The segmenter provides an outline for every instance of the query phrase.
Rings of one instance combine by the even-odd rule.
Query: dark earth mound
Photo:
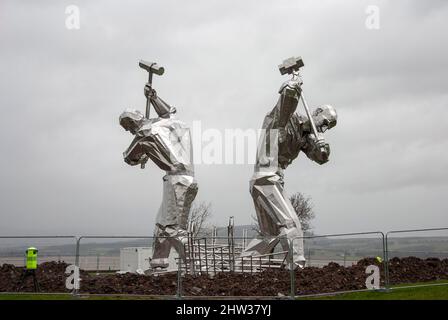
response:
[[[206,275],[195,276],[189,275],[182,277],[182,294],[190,296],[278,296],[289,295],[291,280],[289,270],[270,269],[257,273],[219,273],[214,276]],[[364,289],[367,275],[365,271],[366,267],[373,264],[380,267],[381,281],[384,285],[384,265],[373,258],[361,259],[355,266],[344,267],[332,262],[323,268],[309,267],[295,272],[296,294],[312,294],[351,290]],[[104,294],[175,295],[177,286],[177,274],[171,273],[156,276],[132,274],[106,274],[96,275],[81,270],[81,293]],[[390,284],[411,283],[448,279],[448,259],[429,258],[425,260],[413,257],[405,258],[391,258],[389,265]],[[63,262],[47,262],[39,265],[37,272],[41,292],[69,292],[65,286],[67,276],[65,272],[67,264]],[[0,267],[0,292],[15,292],[19,286],[23,268],[5,264]],[[25,283],[21,291],[31,293],[34,289],[31,276]]]

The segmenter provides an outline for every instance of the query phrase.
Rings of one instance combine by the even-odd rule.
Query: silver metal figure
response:
[[[143,60],[139,65],[150,73],[150,81],[145,85],[144,93],[148,100],[146,113],[149,117],[149,105],[153,105],[158,117],[149,119],[137,110],[128,109],[121,114],[119,118],[120,125],[135,136],[131,144],[123,154],[125,162],[132,166],[141,165],[142,169],[149,158],[161,169],[167,172],[163,179],[163,200],[157,215],[154,235],[153,256],[150,264],[152,268],[165,268],[169,267],[168,258],[172,247],[178,252],[180,258],[185,260],[185,245],[187,241],[187,226],[191,205],[197,194],[198,186],[194,177],[194,173],[191,134],[186,124],[175,117],[176,109],[163,101],[152,87],[151,80],[152,76],[150,69],[142,66]]]
[[[284,251],[289,251],[291,242],[293,255],[294,268],[303,267],[305,263],[301,224],[284,190],[283,172],[302,150],[308,158],[322,165],[329,160],[330,148],[323,138],[323,132],[335,126],[337,122],[337,112],[332,106],[324,105],[319,107],[311,114],[303,97],[302,86],[303,82],[297,70],[304,65],[301,57],[287,59],[279,67],[282,74],[292,74],[292,79],[282,84],[279,91],[280,96],[276,105],[265,117],[262,128],[262,133],[257,153],[257,157],[253,176],[250,182],[250,192],[253,198],[260,229],[262,235],[269,238],[263,240],[259,239],[252,240],[241,256],[259,255],[271,253],[279,241]],[[298,103],[301,97],[308,117],[296,113]]]

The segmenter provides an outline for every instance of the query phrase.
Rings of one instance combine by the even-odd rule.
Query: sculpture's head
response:
[[[322,133],[336,126],[337,122],[337,113],[335,108],[329,105],[324,105],[317,108],[314,111],[312,115],[316,126],[317,130]]]
[[[144,116],[140,111],[132,109],[127,109],[120,115],[119,120],[120,124],[126,131],[130,131],[133,134],[135,134],[144,122]]]

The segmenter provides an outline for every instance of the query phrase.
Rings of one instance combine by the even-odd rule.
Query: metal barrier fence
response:
[[[78,269],[82,270],[81,259],[80,261],[82,251],[81,242],[88,239],[93,240],[91,239],[104,240],[117,240],[121,239],[121,240],[125,239],[129,240],[130,239],[140,239],[140,240],[144,239],[151,243],[146,244],[148,245],[152,245],[152,241],[154,240],[154,236],[126,236],[128,235],[120,236],[111,236],[91,235],[86,236],[82,236],[78,238],[76,244],[75,265]],[[80,294],[81,291],[83,291],[82,278],[81,279],[81,285],[79,290],[73,290],[73,294],[76,295]],[[107,270],[115,272],[120,270]],[[166,296],[175,296],[174,291],[173,294]],[[100,277],[99,276],[98,269],[96,276]],[[125,245],[129,247],[129,244]],[[121,251],[120,254],[121,256]],[[91,292],[86,292],[89,293]]]
[[[346,241],[349,239],[357,241],[357,246],[359,246],[359,240],[361,239],[365,240],[367,236],[373,236],[373,238],[369,238],[369,241],[374,240],[378,241],[378,246],[376,254],[374,256],[379,256],[385,261],[387,256],[386,252],[386,248],[385,237],[384,233],[380,231],[370,231],[368,232],[345,233],[337,234],[315,235],[309,236],[297,237],[292,240],[293,245],[299,242],[303,242],[304,253],[306,255],[307,249],[311,251],[309,240],[323,239],[327,240],[331,242],[330,238],[335,238],[342,239]],[[294,288],[290,288],[292,292],[294,289],[294,297],[308,296],[310,295],[298,295],[296,286],[300,286],[300,283],[294,283]],[[344,256],[346,259],[347,244],[343,245],[344,252]],[[331,259],[326,258],[327,265],[331,262],[336,262]],[[345,293],[360,291],[358,290],[344,290]],[[363,254],[361,258],[372,257],[372,255],[367,255]],[[387,274],[387,268],[385,263],[384,266],[384,274]],[[387,287],[387,275],[384,282],[385,287]],[[323,294],[326,292],[318,293],[319,294]],[[344,259],[344,265],[346,260]],[[295,256],[293,260],[296,258]]]
[[[400,250],[390,251],[391,241],[391,236],[396,235],[402,235],[414,233],[421,234],[421,233],[440,232],[448,232],[448,228],[442,227],[444,228],[432,228],[420,229],[398,230],[390,231],[386,233],[385,238],[385,249],[386,257],[385,261],[386,273],[385,272],[387,289],[391,289],[390,276],[390,253],[399,251]],[[439,251],[442,255],[446,256],[448,247],[448,241],[444,246],[444,251]],[[422,284],[420,285],[413,285],[412,287],[428,286],[426,284]],[[397,287],[393,289],[407,288],[405,287]],[[447,283],[440,285],[448,285]],[[432,251],[433,254],[437,252]],[[427,251],[424,252],[427,253]]]
[[[310,295],[306,294],[299,294],[302,285],[294,269],[294,256],[292,248],[295,241],[304,241],[304,253],[307,260],[307,266],[318,267],[325,266],[334,261],[340,265],[353,265],[362,258],[379,256],[383,259],[382,284],[384,289],[395,290],[390,284],[390,261],[393,253],[401,251],[418,254],[423,257],[433,256],[448,257],[448,239],[433,237],[402,237],[413,233],[448,232],[448,228],[433,228],[428,229],[400,230],[390,231],[385,234],[379,231],[333,234],[298,237],[290,240],[288,252],[281,248],[271,253],[262,255],[242,257],[240,253],[245,249],[250,239],[246,237],[219,237],[215,236],[199,237],[190,237],[184,248],[186,255],[185,261],[173,256],[171,261],[175,267],[170,269],[166,272],[155,273],[155,275],[169,274],[176,286],[170,285],[173,290],[163,296],[165,297],[188,298],[201,296],[200,292],[194,292],[192,286],[199,280],[209,283],[213,281],[216,276],[228,274],[237,279],[243,279],[242,276],[252,279],[259,277],[266,271],[273,272],[282,278],[278,281],[289,281],[289,292],[283,292],[280,298],[289,298],[293,299]],[[28,244],[35,245],[35,240],[68,240],[67,247],[74,251],[74,255],[70,256],[45,254],[39,257],[39,262],[48,261],[64,261],[68,263],[74,262],[76,266],[85,271],[97,271],[96,277],[101,277],[99,271],[119,272],[118,264],[119,258],[117,251],[112,255],[103,255],[105,248],[103,244],[112,241],[138,239],[152,246],[155,237],[148,236],[0,236],[0,239],[19,240],[26,240],[23,245],[15,245],[16,250],[24,250]],[[9,251],[0,250],[0,266],[9,261],[18,266],[24,264],[24,258],[19,255],[7,257]],[[436,241],[438,250],[428,254],[428,250],[416,250],[422,247],[422,240],[427,238]],[[414,239],[415,245],[397,248],[397,239]],[[319,292],[312,295],[335,294],[341,292]],[[101,243],[93,243],[86,240],[100,239]],[[100,267],[100,258],[109,261]],[[344,290],[344,292],[365,291],[367,290]],[[156,281],[161,281],[161,277],[152,277]],[[273,294],[260,296],[273,298]],[[78,295],[79,291],[73,290],[73,294]],[[117,241],[113,244],[117,248]],[[81,279],[81,290],[83,284]],[[40,253],[46,250],[42,249]]]
[[[81,268],[80,260],[81,254],[80,250],[81,248],[81,243],[83,239],[143,239],[152,240],[155,238],[151,236],[82,236],[78,238],[77,237],[76,246],[75,261],[75,265],[80,268]],[[116,268],[108,268],[112,270],[109,271],[117,271]],[[98,253],[94,256],[98,257]]]
[[[245,256],[241,254],[250,240],[265,240],[280,239],[273,237],[254,237],[249,239],[246,237],[233,237],[230,239],[227,237],[199,237],[201,238],[191,239],[186,246],[186,259],[178,264],[178,286],[177,297],[190,298],[201,296],[214,297],[219,297],[219,295],[201,294],[201,289],[194,280],[194,275],[207,284],[212,282],[215,276],[228,274],[232,277],[221,279],[221,285],[233,285],[228,281],[243,281],[248,279],[253,280],[262,275],[264,271],[275,270],[282,270],[281,273],[289,278],[290,286],[284,297],[293,295],[292,287],[295,272],[292,267],[292,253],[290,244],[288,251],[278,250],[268,254],[262,254]],[[190,293],[196,290],[197,295],[192,295],[185,292],[186,284],[187,280],[190,286]],[[268,294],[258,294],[258,296],[274,298],[279,296]],[[249,277],[241,277],[243,273]]]
[[[194,282],[196,277],[206,279],[210,276],[214,276],[220,273],[231,273],[236,274],[246,272],[253,274],[258,273],[266,269],[277,267],[286,260],[286,255],[284,251],[276,252],[270,254],[245,257],[239,257],[247,242],[247,237],[223,237],[213,236],[211,237],[189,237],[188,242],[184,245],[185,255],[184,261],[175,256],[171,261],[175,263],[176,267],[159,272],[155,271],[153,275],[162,275],[169,276],[172,274],[176,274],[176,292],[171,292],[164,295],[169,297],[174,296],[178,298],[183,297],[193,297],[184,289],[191,289],[187,285],[183,285],[184,279],[188,283]],[[83,241],[87,240],[98,239],[104,240],[145,239],[152,243],[156,237],[148,236],[82,236],[77,239],[75,265],[81,269],[85,269],[85,265],[82,264],[83,253]],[[88,254],[97,253],[98,249],[105,245],[102,243],[94,243],[84,243],[89,246],[89,250]],[[283,255],[283,259],[276,259],[272,256],[278,256]],[[75,294],[82,292],[82,279],[81,281],[81,291],[75,291]]]
[[[59,252],[51,246],[44,246],[45,249],[39,251],[39,261],[42,262],[74,260],[75,254],[76,236],[35,236],[25,235],[23,236],[0,236],[0,242],[7,240],[14,240],[8,249],[0,248],[0,264],[9,263],[18,266],[25,266],[25,258],[24,254],[26,249],[31,246],[40,246],[39,243],[41,244],[45,242],[44,240],[71,240],[63,245],[72,246],[73,254],[69,255],[65,250],[63,253]],[[17,244],[17,240],[25,240],[21,244]],[[52,245],[56,244],[52,241]]]
[[[63,262],[73,264],[75,261],[76,249],[75,251],[77,236],[60,236],[62,235],[48,236],[25,235],[21,236],[0,236],[0,267],[9,264],[19,268],[26,266],[25,251],[28,247],[38,247],[39,252],[38,259],[39,264],[55,262],[59,264],[55,265],[60,267],[59,263]],[[8,274],[8,280],[11,282],[9,288],[14,288],[10,291],[16,291],[21,290],[26,283],[27,277],[24,268],[19,275],[10,271]],[[9,246],[6,250],[4,246],[5,242],[10,242]],[[64,248],[62,253],[60,247]]]

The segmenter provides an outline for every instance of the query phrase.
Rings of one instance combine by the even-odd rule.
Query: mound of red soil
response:
[[[80,291],[84,293],[99,294],[128,294],[151,295],[175,295],[177,286],[177,274],[172,273],[156,276],[152,276],[133,274],[128,273],[126,274],[114,274],[94,276],[90,275],[81,277]]]
[[[391,284],[408,283],[431,281],[448,279],[448,259],[429,258],[424,260],[414,257],[408,257],[404,258],[392,258],[389,262],[389,275]]]
[[[214,276],[206,275],[195,276],[189,275],[182,277],[182,294],[192,296],[281,296],[290,294],[290,272],[285,270],[271,269],[258,273],[219,273]],[[344,267],[332,262],[323,268],[309,267],[295,272],[296,294],[309,294],[364,289],[367,275],[365,271],[366,267],[373,264],[380,266],[381,282],[384,283],[384,265],[373,258],[361,259],[355,266]],[[81,270],[81,293],[102,294],[176,295],[177,285],[177,274],[170,273],[161,275],[113,274],[93,275]],[[389,266],[391,284],[421,282],[448,279],[448,259],[429,258],[425,260],[413,257],[391,259]],[[62,262],[50,262],[39,265],[37,275],[42,292],[68,292],[65,286],[67,276],[65,272],[68,265]],[[14,292],[18,289],[23,268],[5,264],[0,267],[0,292]],[[28,278],[21,291],[30,292],[34,290],[32,279]]]
[[[46,262],[39,265],[38,269],[36,271],[36,275],[42,292],[66,292],[68,291],[65,286],[67,275],[64,273],[68,265],[64,262]],[[24,271],[24,267],[16,267],[13,265],[5,264],[0,267],[0,292],[15,292],[21,284],[21,278]],[[26,292],[30,292],[34,291],[33,281],[32,277],[27,277],[24,282],[21,291]]]

